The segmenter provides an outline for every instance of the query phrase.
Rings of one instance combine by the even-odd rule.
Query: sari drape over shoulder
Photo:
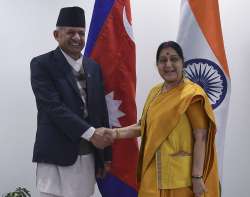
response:
[[[208,192],[204,194],[204,197],[219,197],[219,185],[217,167],[217,162],[215,146],[215,136],[216,130],[215,119],[211,105],[206,94],[200,86],[186,79],[184,79],[178,86],[165,93],[161,93],[161,91],[163,84],[160,84],[152,88],[146,101],[141,119],[141,133],[142,139],[137,174],[138,182],[140,186],[139,192],[139,196],[144,197],[156,197],[160,196],[160,191],[157,185],[156,163],[155,158],[157,151],[175,128],[183,115],[187,110],[190,104],[199,101],[201,102],[204,109],[209,120],[208,138],[206,148],[204,168],[203,176],[205,184],[208,190]]]

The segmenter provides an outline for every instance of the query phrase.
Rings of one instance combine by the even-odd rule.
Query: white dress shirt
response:
[[[61,50],[63,54],[68,62],[72,67],[75,71],[79,72],[82,66],[83,66],[82,63],[83,58],[82,54],[81,57],[77,60],[75,60],[68,55],[62,50]],[[93,127],[91,127],[83,133],[82,137],[87,140],[89,141],[93,134],[94,134],[95,130],[95,128]],[[84,100],[83,102],[85,103]],[[82,99],[84,99],[83,97]]]

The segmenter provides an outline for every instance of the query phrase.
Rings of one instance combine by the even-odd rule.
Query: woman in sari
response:
[[[140,122],[137,124],[126,127],[113,129],[112,134],[115,139],[121,139],[142,136],[137,176],[139,185],[139,197],[219,197],[219,186],[216,155],[215,148],[215,132],[216,128],[214,115],[210,104],[206,94],[200,86],[183,77],[183,73],[184,59],[181,47],[176,42],[170,41],[161,44],[157,50],[156,59],[156,63],[158,71],[164,82],[152,88],[146,101]]]

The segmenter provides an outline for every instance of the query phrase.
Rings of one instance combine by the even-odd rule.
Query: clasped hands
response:
[[[90,142],[96,147],[100,149],[104,149],[106,147],[111,145],[114,141],[116,137],[116,133],[115,130],[109,128],[99,127],[101,128],[97,128],[91,138],[90,137]],[[96,173],[96,177],[99,178],[104,178],[109,171],[110,171],[111,167],[111,162],[105,162],[104,164],[104,168],[99,168]]]
[[[100,149],[104,149],[106,147],[111,145],[114,141],[116,137],[116,133],[113,129],[101,127],[99,128],[97,128],[94,133],[90,139],[90,142],[95,146]]]

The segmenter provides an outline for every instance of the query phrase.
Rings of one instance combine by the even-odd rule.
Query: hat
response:
[[[60,10],[60,11],[56,25],[58,27],[62,26],[79,27],[84,27],[85,29],[85,17],[84,10],[82,8],[78,7],[65,7]]]

